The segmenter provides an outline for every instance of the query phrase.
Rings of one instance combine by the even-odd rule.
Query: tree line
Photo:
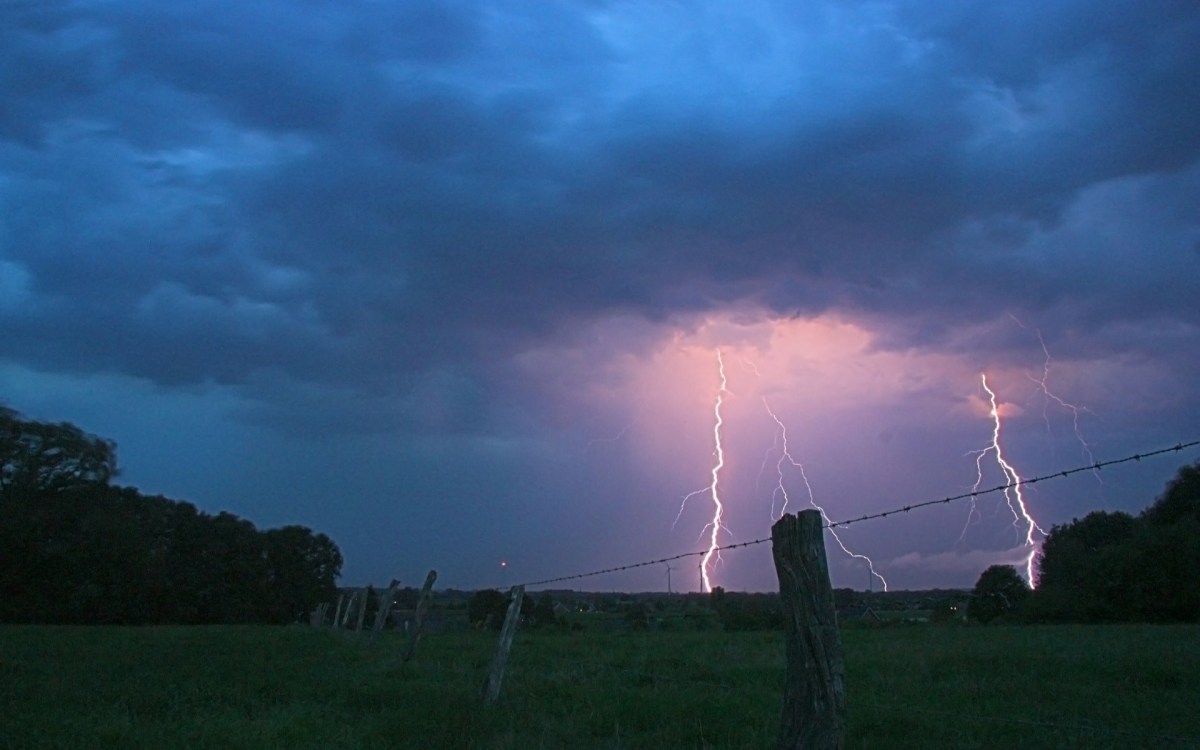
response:
[[[263,531],[232,513],[207,514],[190,504],[111,484],[118,473],[115,444],[68,423],[38,422],[0,404],[0,622],[149,624],[166,623],[288,623],[305,617],[320,602],[333,598],[343,562],[338,546],[327,536],[297,524]]]
[[[985,622],[1000,619],[1046,622],[1200,622],[1200,462],[1181,467],[1158,498],[1137,516],[1123,512],[1096,511],[1069,523],[1053,526],[1043,544],[1037,565],[1037,589],[1032,591],[1012,566],[990,566],[975,585],[970,608],[971,618]]]

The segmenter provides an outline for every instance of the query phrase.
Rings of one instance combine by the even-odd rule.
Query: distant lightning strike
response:
[[[635,420],[624,426],[614,437],[608,438],[598,438],[590,439],[586,445],[584,451],[585,453],[591,449],[593,445],[604,443],[615,443],[621,440],[628,431],[633,427],[637,420]]]
[[[712,500],[714,509],[712,519],[701,532],[702,537],[705,531],[709,532],[709,546],[700,563],[700,572],[703,590],[711,593],[710,562],[714,556],[720,559],[719,550],[719,535],[725,528],[722,523],[724,507],[719,492],[719,474],[724,465],[724,452],[722,440],[723,419],[721,410],[725,394],[729,393],[722,352],[718,348],[716,352],[720,379],[720,385],[714,400],[714,426],[713,430],[715,462],[711,470],[711,480],[709,485],[689,493],[683,497],[672,528],[676,526],[689,499],[697,495],[708,493]]]
[[[1040,379],[1027,374],[1027,377],[1037,385],[1047,401],[1052,400],[1071,412],[1074,434],[1081,447],[1082,454],[1088,462],[1094,464],[1095,460],[1089,445],[1084,438],[1079,425],[1080,415],[1085,409],[1068,402],[1049,390],[1047,383],[1049,377],[1052,359],[1040,330],[1035,330],[1044,355],[1042,375]],[[1043,418],[1046,424],[1047,432],[1051,431],[1049,418],[1044,405],[1043,412]],[[1102,481],[1098,472],[1093,470],[1093,474],[1098,481]]]
[[[722,443],[721,429],[723,424],[721,409],[727,389],[727,382],[721,350],[717,349],[717,358],[721,384],[715,398],[714,413],[715,421],[713,430],[716,460],[711,470],[711,483],[708,489],[714,506],[714,513],[711,523],[709,549],[703,557],[700,568],[704,591],[710,593],[712,589],[709,573],[709,566],[713,557],[718,554],[719,534],[722,529],[723,506],[719,494],[719,474],[724,465],[724,455]]]
[[[1083,436],[1080,426],[1080,414],[1089,410],[1066,401],[1050,390],[1047,384],[1049,379],[1052,362],[1052,358],[1040,329],[1035,327],[1033,330],[1037,337],[1044,356],[1041,378],[1025,373],[1029,380],[1036,384],[1044,397],[1043,412],[1043,418],[1048,434],[1050,430],[1050,422],[1047,410],[1048,402],[1053,401],[1063,408],[1071,412],[1074,435],[1081,447],[1081,452],[1084,458],[1090,463],[1095,463],[1095,459],[1089,445]],[[1024,330],[1030,328],[1010,312],[1009,317]],[[1094,477],[1102,483],[1101,477],[1097,471],[1093,470]]]
[[[884,592],[888,591],[888,581],[874,569],[873,561],[867,556],[853,552],[846,546],[837,533],[829,524],[832,523],[823,507],[817,504],[803,464],[798,461],[791,455],[788,445],[786,426],[772,410],[764,396],[763,403],[767,412],[779,427],[777,445],[781,451],[776,464],[777,484],[772,493],[772,520],[774,520],[775,498],[781,496],[783,501],[779,511],[780,517],[785,513],[789,499],[784,480],[784,467],[785,461],[798,471],[803,481],[810,505],[819,512],[831,535],[845,554],[866,564],[871,575],[882,583]]]
[[[1004,457],[1000,442],[1002,422],[995,393],[988,385],[986,374],[981,372],[981,384],[989,399],[993,428],[991,442],[986,448],[972,452],[976,455],[977,479],[971,491],[977,491],[983,480],[982,460],[989,454],[994,454],[1008,485],[1004,491],[1004,497],[1014,517],[1013,526],[1020,530],[1023,521],[1025,529],[1024,542],[1029,551],[1025,564],[1027,580],[1032,588],[1036,585],[1033,568],[1038,549],[1035,532],[1045,537],[1045,533],[1039,526],[1029,512],[1024,498],[1022,480],[1015,468]],[[972,497],[971,515],[968,520],[978,512]]]

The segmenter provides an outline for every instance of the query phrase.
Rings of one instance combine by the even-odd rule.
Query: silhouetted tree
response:
[[[1135,518],[1124,513],[1094,512],[1063,526],[1053,526],[1043,546],[1037,590],[1030,603],[1029,614],[1032,619],[1070,621],[1200,621],[1200,586],[1196,585],[1196,571],[1200,569],[1200,463],[1181,467],[1152,505]]]
[[[1015,614],[1025,602],[1031,591],[1027,583],[1012,565],[992,565],[982,573],[973,590],[968,613],[970,618],[984,623]]]
[[[341,554],[330,538],[297,526],[261,533],[249,522],[230,513],[204,514],[191,505],[107,484],[116,471],[114,444],[70,425],[29,422],[7,407],[0,407],[0,591],[0,621],[87,623],[151,623],[290,622],[330,596],[342,564]]]
[[[1197,582],[1200,569],[1200,463],[1182,466],[1156,501],[1140,515],[1136,542],[1138,554],[1131,564],[1135,584],[1130,601],[1140,620],[1159,622],[1172,621],[1200,621],[1200,586]]]
[[[89,434],[68,423],[50,423],[26,420],[18,412],[0,405],[0,501],[19,494],[27,496],[59,491],[83,484],[106,484],[117,472],[115,443]]]
[[[326,534],[315,534],[306,527],[293,525],[266,531],[264,535],[265,558],[266,614],[268,619],[275,622],[292,622],[303,618],[321,602],[333,600],[336,590],[336,579],[340,572],[343,561],[339,549]],[[373,589],[368,589],[368,594],[374,594]]]
[[[1133,544],[1137,531],[1138,521],[1126,513],[1096,511],[1065,525],[1054,526],[1043,544],[1038,564],[1038,592],[1031,604],[1030,615],[1034,619],[1090,622],[1129,619],[1131,603],[1128,596],[1135,583],[1131,578],[1132,566],[1137,553]]]
[[[1169,526],[1189,521],[1200,521],[1200,462],[1180,468],[1174,478],[1168,482],[1163,492],[1150,507],[1141,513],[1141,519],[1157,527]]]

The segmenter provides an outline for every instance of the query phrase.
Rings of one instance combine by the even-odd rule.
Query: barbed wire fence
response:
[[[811,532],[819,542],[822,530],[844,528],[860,523],[903,515],[913,511],[1002,492],[1084,472],[1097,472],[1105,468],[1186,450],[1200,445],[1200,440],[1191,440],[1155,450],[1095,462],[990,487],[904,505],[843,520],[832,521],[822,510],[819,518],[810,515],[813,511],[799,514],[795,520],[809,514]],[[1041,718],[1000,716],[972,713],[941,711],[913,706],[889,705],[866,702],[857,705],[863,708],[880,712],[923,713],[965,721],[1016,724],[1053,732],[1070,734],[1076,741],[1083,736],[1104,737],[1112,740],[1170,745],[1200,746],[1200,738],[1111,727],[1091,721],[1064,722]],[[755,539],[572,574],[545,578],[511,586],[507,615],[498,648],[485,687],[485,701],[495,701],[511,641],[510,633],[515,632],[526,588],[579,580],[669,563],[684,559],[740,549],[778,541],[772,536]],[[711,689],[727,690],[736,689],[734,685],[721,681],[663,673],[657,669],[635,666],[631,668],[612,665],[606,671],[653,684],[695,684]],[[792,693],[791,675],[795,667],[788,661],[788,684],[785,688],[785,718],[789,712],[786,705]],[[841,669],[840,638],[835,637],[838,642],[836,659]],[[830,609],[827,622],[836,624],[836,618]],[[828,573],[823,572],[824,588],[828,590]],[[781,524],[777,523],[771,532],[775,534]],[[793,591],[788,594],[798,600],[797,594]],[[781,729],[781,742],[786,729]],[[781,598],[784,593],[781,578]]]
[[[1179,453],[1190,448],[1200,446],[1200,440],[1192,440],[1152,451],[1132,454],[1119,458],[1096,462],[1017,481],[930,500],[900,506],[887,510],[838,521],[830,521],[822,527],[829,529],[840,529],[862,522],[887,518],[938,505],[947,505],[957,501],[976,498],[1054,479],[1065,478],[1083,472],[1094,472],[1113,466],[1142,460],[1170,453]],[[703,556],[712,552],[717,553],[761,544],[771,541],[770,536],[762,538],[695,551],[580,573],[549,578],[518,584],[525,588],[588,578],[651,566],[664,564],[687,558]]]

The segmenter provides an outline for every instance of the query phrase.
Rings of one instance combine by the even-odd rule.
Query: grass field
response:
[[[426,635],[413,663],[401,664],[402,637],[392,634],[373,646],[346,634],[298,627],[92,628],[6,626],[0,629],[0,748],[288,748],[346,748],[772,748],[781,706],[782,635],[778,633],[519,633],[498,706],[484,707],[478,695],[496,639],[489,633]],[[843,631],[847,662],[848,748],[1183,748],[1200,746],[1200,626],[956,627],[927,626]]]

